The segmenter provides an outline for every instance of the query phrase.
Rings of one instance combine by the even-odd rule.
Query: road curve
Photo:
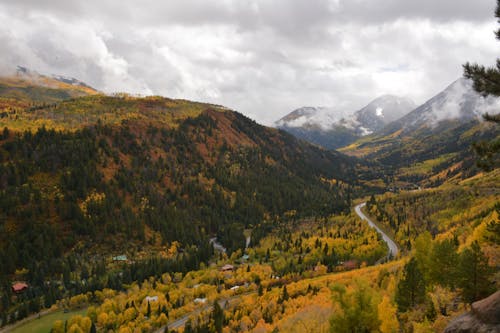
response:
[[[369,225],[377,230],[377,232],[381,234],[384,241],[388,245],[389,249],[388,256],[395,256],[399,253],[399,249],[396,243],[386,234],[372,221],[361,211],[361,208],[365,206],[367,202],[362,202],[364,203],[359,204],[354,207],[356,213],[361,219],[366,221]],[[166,326],[170,330],[178,329],[184,326],[188,320],[190,318],[204,311],[208,311],[212,309],[212,304],[207,304],[207,305],[183,316],[154,331],[156,333],[160,333],[164,332]],[[226,305],[226,302],[230,303],[235,300],[240,298],[241,296],[251,294],[257,292],[250,292],[223,299],[218,301],[220,306],[223,307]]]
[[[373,228],[377,230],[377,232],[381,234],[384,241],[388,245],[389,249],[388,255],[391,256],[395,257],[399,253],[399,249],[396,243],[386,234],[371,220],[362,212],[361,208],[365,206],[366,206],[366,201],[362,203],[355,206],[355,211],[358,216],[363,220],[364,220]]]

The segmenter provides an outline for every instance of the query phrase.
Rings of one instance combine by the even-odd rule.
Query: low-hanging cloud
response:
[[[81,1],[0,0],[0,44],[0,72],[5,73],[21,65],[44,73],[74,76],[106,92],[122,91],[144,94],[154,94],[205,101],[225,105],[266,124],[270,124],[292,110],[305,105],[328,105],[347,112],[358,109],[381,94],[407,95],[420,104],[461,75],[461,64],[468,60],[491,65],[500,50],[500,44],[495,41],[493,31],[497,27],[493,16],[494,2],[489,0],[453,0],[412,2],[395,0],[329,0],[307,1],[224,0],[214,1],[193,0],[175,1]]]

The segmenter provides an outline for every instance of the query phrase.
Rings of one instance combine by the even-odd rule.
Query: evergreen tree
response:
[[[282,289],[282,292],[279,298],[278,299],[278,303],[280,304],[289,299],[289,295],[285,284]]]
[[[429,321],[433,322],[435,321],[437,316],[437,312],[435,308],[434,304],[431,298],[428,297],[426,300],[426,309],[425,316]]]
[[[222,330],[224,323],[224,312],[220,305],[219,305],[218,301],[214,301],[213,308],[211,316],[214,323],[215,332],[220,333],[222,332]]]
[[[453,289],[456,287],[458,275],[457,276],[458,257],[457,250],[458,246],[453,239],[447,239],[440,242],[437,242],[433,245],[431,253],[429,278],[430,276],[430,282],[432,282],[443,286],[447,286]]]
[[[409,262],[404,267],[403,276],[397,286],[395,298],[399,311],[404,312],[418,304],[422,303],[425,299],[425,282],[422,274],[418,267],[417,262],[415,258],[411,258]]]
[[[500,96],[500,58],[497,58],[496,65],[497,66],[488,68],[482,65],[467,63],[463,65],[464,69],[464,78],[472,79],[474,88],[476,91],[484,96],[491,95],[496,96]],[[500,138],[497,138],[490,142],[480,142],[475,144],[474,147],[480,158],[477,165],[486,170],[490,170],[499,166],[500,160],[499,154],[500,152]],[[492,115],[485,114],[484,119],[491,122],[500,123],[500,114]],[[500,0],[497,0],[497,7],[495,13],[498,22],[500,23]],[[500,40],[500,28],[496,32],[496,38]]]
[[[470,304],[475,301],[487,296],[491,292],[493,291],[489,279],[492,275],[494,271],[488,264],[488,260],[482,252],[477,242],[473,242],[470,248],[466,248],[460,255],[460,262],[459,267],[460,277],[458,285],[461,289],[461,293],[464,301]]]

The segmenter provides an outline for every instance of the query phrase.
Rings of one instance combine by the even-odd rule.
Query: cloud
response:
[[[424,0],[417,2],[394,0],[322,0],[314,1],[292,0],[219,0],[147,1],[90,0],[82,2],[26,0],[0,1],[0,17],[3,26],[0,32],[0,71],[5,72],[20,64],[40,72],[74,76],[106,92],[123,91],[199,100],[225,105],[268,125],[292,110],[304,105],[329,106],[348,112],[359,108],[381,94],[407,95],[417,102],[423,102],[461,75],[461,64],[467,61],[492,64],[500,50],[500,43],[495,41],[493,31],[497,26],[493,17],[494,2],[489,0]]]
[[[500,107],[500,98],[496,98],[492,96],[485,97],[481,96],[472,89],[473,84],[471,80],[462,79],[455,82],[447,88],[445,93],[442,98],[438,98],[431,105],[427,117],[429,122],[435,126],[441,121],[449,119],[471,118],[482,119],[482,115],[486,113],[497,113]]]

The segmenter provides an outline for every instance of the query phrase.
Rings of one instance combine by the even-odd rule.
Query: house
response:
[[[115,261],[127,261],[127,256],[125,255],[120,255],[116,256],[112,258],[114,262]]]
[[[342,262],[342,267],[346,270],[348,270],[357,269],[359,266],[357,261],[355,260],[350,260],[343,263]]]
[[[234,266],[229,264],[227,264],[225,265],[221,268],[222,273],[223,272],[230,272],[234,271]]]
[[[145,301],[148,302],[157,302],[158,300],[158,296],[147,296],[146,298],[145,296]]]
[[[195,298],[194,301],[195,304],[205,304],[207,302],[207,298]]]
[[[29,286],[24,282],[17,282],[12,285],[12,291],[15,293],[21,293],[27,290]]]

